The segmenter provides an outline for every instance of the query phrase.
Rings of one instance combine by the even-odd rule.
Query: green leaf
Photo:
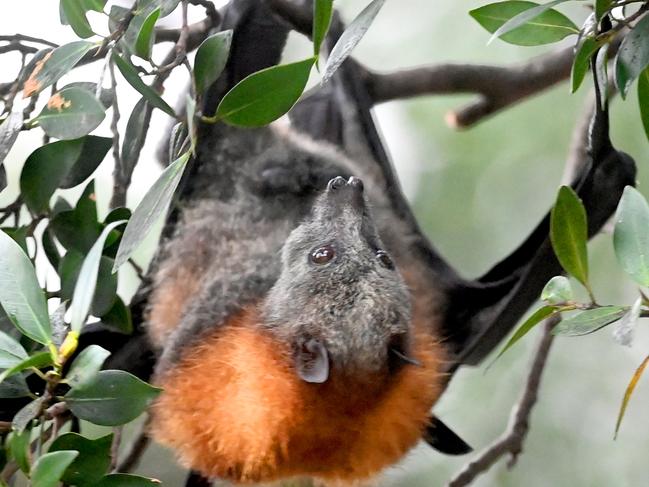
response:
[[[103,106],[92,93],[80,88],[72,87],[59,91],[50,98],[47,105],[35,119],[47,134],[56,138],[66,140],[79,138],[93,131],[103,120],[105,116],[105,111]]]
[[[11,237],[21,248],[26,254],[28,254],[27,237],[27,232],[28,228],[27,225],[15,228],[11,227],[4,227],[0,229],[2,231]]]
[[[504,34],[500,37],[503,41],[513,44],[525,46],[532,46],[556,42],[568,36],[579,32],[577,26],[564,15],[555,10],[546,10],[532,20]],[[494,33],[511,19],[528,10],[537,7],[537,3],[525,1],[514,0],[494,3],[472,10],[468,13],[489,32]]]
[[[103,160],[112,143],[111,138],[93,136],[89,135],[78,139],[52,142],[38,148],[29,156],[22,169],[20,180],[21,193],[29,209],[38,214],[42,213],[48,208],[50,198],[57,188],[67,189],[76,186],[89,177]]]
[[[595,14],[597,19],[600,20],[603,16],[613,5],[613,0],[595,0]]]
[[[27,353],[19,342],[4,332],[0,330],[0,369],[7,369],[19,364],[28,357]]]
[[[45,397],[39,397],[26,405],[15,414],[12,420],[12,429],[18,434],[22,434],[34,418],[40,414],[45,403]]]
[[[95,486],[109,469],[111,460],[111,446],[113,437],[112,433],[94,440],[88,439],[76,433],[67,433],[57,438],[56,438],[50,447],[49,452],[65,450],[78,452],[80,454],[76,458],[67,468],[61,478],[63,482],[70,485]]]
[[[373,0],[347,27],[331,51],[324,69],[321,84],[323,84],[330,80],[333,75],[343,62],[347,58],[362,39],[383,6],[386,0]]]
[[[595,81],[599,89],[601,97],[600,104],[602,110],[605,110],[608,98],[608,51],[610,44],[604,44],[602,48],[597,51],[595,62]]]
[[[96,0],[91,2],[86,0],[62,0],[60,5],[67,22],[78,36],[82,38],[87,38],[95,35],[87,19],[86,14],[87,10],[94,10],[101,12],[106,1],[98,1]]]
[[[583,81],[583,80],[588,70],[592,55],[593,55],[600,45],[592,38],[585,38],[579,46],[574,59],[571,71],[571,93],[575,93]]]
[[[97,221],[97,215],[93,180],[86,187],[73,210],[59,210],[51,220],[49,228],[53,231],[56,237],[63,246],[67,249],[74,249],[84,254],[88,252],[99,236],[101,232],[101,226]]]
[[[80,452],[74,451],[57,451],[42,455],[34,464],[31,473],[31,485],[34,487],[57,487],[65,471],[69,466],[78,456]]]
[[[43,232],[42,237],[42,241],[43,249],[49,262],[54,269],[58,268],[60,261],[60,254],[54,240],[54,235],[52,231],[48,226]]]
[[[616,257],[623,270],[642,286],[649,286],[649,205],[644,197],[633,187],[627,186],[624,191],[617,210],[613,240]]]
[[[519,340],[529,332],[532,328],[545,319],[559,312],[560,308],[556,306],[551,306],[547,305],[537,310],[518,328],[494,360],[494,362],[499,358]]]
[[[143,59],[150,59],[151,51],[154,41],[155,35],[155,25],[159,17],[161,12],[160,8],[155,8],[146,18],[142,24],[135,43],[135,53]]]
[[[23,126],[23,116],[22,112],[11,112],[2,123],[0,126],[0,167],[14,144]]]
[[[25,97],[31,96],[41,91],[57,81],[61,77],[69,72],[81,59],[87,53],[98,45],[85,41],[76,41],[61,46],[55,49],[42,60],[38,63],[28,79],[25,83],[23,93]]]
[[[100,316],[110,310],[116,300],[117,282],[117,276],[111,272],[114,263],[113,259],[101,255],[98,273],[97,285],[92,300],[90,313],[95,316]],[[80,275],[81,270],[84,260],[84,255],[75,249],[71,249],[66,254],[62,260],[58,271],[61,281],[61,298],[67,300],[71,300]]]
[[[45,296],[39,284],[32,264],[28,257],[16,242],[4,232],[0,232],[0,303],[13,324],[26,336],[39,343],[46,345],[51,343],[51,331]]]
[[[495,39],[502,36],[531,21],[538,18],[542,14],[548,11],[553,7],[569,0],[554,0],[544,4],[532,6],[511,18],[497,29],[492,35],[488,42],[488,44],[492,42]]]
[[[647,139],[649,140],[649,66],[640,74],[638,81],[638,100],[642,122]]]
[[[94,344],[85,348],[77,357],[73,362],[68,372],[65,377],[65,381],[72,387],[82,387],[86,384],[92,381],[101,368],[105,360],[110,356],[110,352],[99,346]]]
[[[186,98],[186,105],[185,103],[187,125],[188,129],[188,133],[190,141],[190,150],[193,155],[197,154],[196,153],[197,137],[197,132],[196,127],[194,122],[195,116],[196,106],[196,102],[191,96],[187,95]]]
[[[572,336],[579,336],[592,333],[618,320],[624,316],[630,307],[614,306],[605,306],[602,307],[584,311],[561,321],[552,331],[553,335]]]
[[[254,73],[243,79],[226,94],[218,105],[216,116],[230,124],[249,127],[263,126],[277,119],[289,111],[297,101],[305,88],[315,58],[310,58],[296,63],[270,67]]]
[[[126,130],[124,134],[124,141],[122,145],[121,156],[122,162],[126,168],[133,168],[137,164],[146,136],[149,125],[151,112],[149,109],[147,100],[143,96],[136,104],[128,120]]]
[[[158,0],[159,5],[160,3],[161,11],[161,17],[164,17],[172,13],[177,7],[180,2],[180,0]]]
[[[123,221],[117,221],[106,226],[86,257],[81,268],[76,284],[70,309],[71,317],[71,330],[79,333],[88,315],[97,283],[97,278],[99,270],[99,266],[105,241],[109,233],[115,228],[125,222]]]
[[[0,399],[17,398],[25,397],[30,395],[30,391],[25,380],[25,378],[21,373],[7,378],[0,385]]]
[[[616,438],[627,407],[630,399],[636,387],[638,382],[644,371],[646,367],[649,363],[649,356],[647,356],[636,370],[633,375],[625,391],[624,397],[619,411],[616,423],[615,429],[614,438]]]
[[[556,202],[551,212],[550,229],[551,242],[555,253],[564,270],[581,282],[586,288],[590,289],[588,279],[587,238],[587,229],[586,212],[577,194],[569,186],[561,186]]]
[[[53,359],[49,351],[42,351],[44,352],[39,352],[23,360],[19,363],[3,371],[0,375],[0,384],[7,378],[18,373],[31,368],[40,369],[49,366],[53,364]]]
[[[81,419],[103,426],[115,426],[127,423],[138,417],[146,408],[150,401],[154,399],[161,391],[126,372],[117,370],[100,371],[91,382],[85,384],[81,387],[73,388],[64,398],[74,415]]]
[[[314,16],[312,36],[313,42],[313,51],[315,57],[319,56],[321,46],[329,27],[331,21],[333,10],[333,0],[315,0],[314,5]]]
[[[194,63],[194,76],[197,94],[203,94],[221,74],[226,65],[230,49],[232,38],[232,30],[226,30],[215,34],[209,37],[202,42],[197,51]]]
[[[555,276],[545,286],[541,294],[541,299],[549,304],[555,305],[565,303],[571,301],[573,298],[573,293],[569,280],[563,276]]]
[[[160,480],[152,479],[130,474],[112,474],[106,476],[93,487],[160,487]]]
[[[106,313],[101,316],[101,324],[110,330],[129,335],[133,333],[133,326],[131,312],[129,307],[125,305],[123,301],[118,296],[112,308]]]
[[[145,84],[132,64],[124,58],[113,53],[112,59],[120,72],[131,86],[141,94],[155,107],[160,109],[172,117],[176,117],[174,110],[162,99],[158,93],[149,86]]]
[[[189,158],[189,153],[185,153],[166,168],[146,194],[135,210],[126,227],[117,254],[113,270],[117,269],[128,260],[131,255],[146,237],[156,221],[167,211],[177,186],[179,183]]]
[[[12,457],[22,472],[27,473],[30,471],[30,453],[29,451],[31,434],[31,430],[25,430],[20,433],[12,432],[8,443],[10,456]]]
[[[624,38],[620,46],[616,57],[615,68],[615,78],[618,89],[624,99],[631,84],[649,65],[649,31],[649,15],[645,14],[632,30]]]

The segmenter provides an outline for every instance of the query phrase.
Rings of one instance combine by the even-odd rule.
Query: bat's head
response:
[[[362,181],[354,176],[348,180],[338,177],[329,182],[325,191],[315,200],[310,216],[290,234],[282,249],[282,269],[280,277],[268,295],[264,308],[265,322],[291,344],[297,373],[307,382],[324,382],[333,374],[375,377],[377,373],[387,376],[401,367],[417,361],[410,359],[410,295],[390,255],[383,247],[366,201]]]

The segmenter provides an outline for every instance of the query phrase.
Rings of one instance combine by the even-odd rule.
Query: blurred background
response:
[[[471,96],[429,97],[383,104],[375,111],[406,191],[422,224],[441,253],[467,277],[479,275],[517,246],[550,207],[560,182],[573,126],[580,115],[589,82],[574,96],[566,83],[511,108],[466,131],[453,131],[444,124],[445,114],[471,100]],[[638,323],[633,347],[622,347],[612,340],[611,327],[586,337],[558,339],[552,351],[524,452],[514,470],[508,471],[503,460],[477,481],[476,486],[647,486],[646,453],[649,449],[649,421],[645,412],[649,399],[647,378],[642,379],[629,407],[617,441],[612,440],[615,421],[628,379],[649,351],[649,336],[645,320]],[[354,55],[369,67],[381,71],[439,62],[516,63],[560,45],[526,49],[496,41],[486,46],[489,35],[467,13],[470,9],[486,4],[488,0],[388,1]],[[500,435],[507,425],[511,407],[519,397],[539,330],[529,335],[491,367],[461,369],[434,411],[479,451]],[[76,39],[70,27],[59,25],[57,0],[23,0],[1,4],[0,33],[36,35],[61,44]],[[441,486],[471,458],[449,458],[421,445],[377,482],[383,486]],[[634,288],[615,263],[611,235],[604,234],[594,238],[589,247],[594,291],[600,303],[632,304]],[[640,189],[646,193],[649,145],[642,131],[634,88],[626,102],[616,99],[612,108],[612,138],[616,145],[637,159]],[[155,110],[151,128],[129,195],[129,206],[135,206],[160,172],[153,155],[170,120],[161,112]],[[18,192],[18,176],[26,157],[42,142],[39,129],[21,134],[6,162],[10,186],[0,194],[0,207],[12,202]],[[183,486],[185,472],[175,466],[170,452],[154,447],[145,455],[138,472],[161,479],[167,486]],[[111,191],[112,159],[109,154],[95,175],[100,217],[106,214]],[[124,82],[118,87],[122,133],[138,95]],[[311,46],[303,37],[293,35],[286,51],[287,60],[306,56]],[[165,99],[173,105],[187,84],[178,71],[167,83]],[[348,22],[364,7],[368,0],[337,0],[335,4]],[[66,81],[98,81],[101,62],[74,71]],[[0,82],[14,80],[20,63],[18,54],[10,63],[4,54]],[[120,294],[127,299],[138,283],[128,268],[120,278]],[[580,5],[560,9],[579,25],[590,12]],[[155,237],[135,256],[138,262],[146,265],[155,247]],[[105,17],[91,12],[89,21],[107,31]],[[165,26],[179,26],[178,12],[165,19]],[[70,201],[75,201],[81,188],[60,193]],[[53,290],[58,286],[41,267],[41,277]],[[154,57],[160,59],[171,45],[155,46]],[[194,6],[189,22],[201,19],[204,11]],[[111,136],[107,121],[95,133]]]

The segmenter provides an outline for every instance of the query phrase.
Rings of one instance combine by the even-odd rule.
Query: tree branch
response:
[[[525,389],[517,405],[513,408],[509,426],[503,435],[487,448],[472,461],[465,465],[463,469],[448,483],[446,487],[461,487],[469,485],[476,477],[485,472],[503,456],[510,455],[508,465],[509,469],[514,466],[518,457],[523,450],[523,445],[528,432],[531,412],[538,399],[538,393],[542,376],[554,337],[551,332],[561,318],[554,317],[546,321],[543,333],[530,368],[526,382]]]

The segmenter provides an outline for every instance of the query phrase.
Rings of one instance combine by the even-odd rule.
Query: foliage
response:
[[[333,13],[333,0],[314,0],[313,55],[297,62],[278,65],[250,74],[228,91],[217,106],[205,106],[209,89],[226,67],[233,35],[229,30],[204,36],[192,65],[187,58],[187,39],[181,34],[170,58],[161,63],[151,58],[160,20],[177,8],[188,9],[188,0],[138,0],[132,9],[114,6],[107,13],[105,0],[60,0],[61,20],[79,39],[58,47],[42,39],[43,49],[25,54],[26,61],[13,90],[2,99],[4,107],[0,120],[0,192],[7,185],[3,162],[21,131],[42,130],[47,140],[28,157],[20,173],[20,197],[0,214],[0,303],[0,400],[17,399],[24,403],[7,428],[0,430],[0,461],[20,470],[35,487],[66,485],[155,485],[152,479],[111,472],[111,457],[119,446],[112,434],[95,440],[78,433],[60,433],[63,422],[81,419],[97,425],[120,426],[138,417],[161,391],[122,370],[101,370],[111,353],[96,344],[78,351],[79,338],[89,320],[96,318],[112,329],[129,334],[133,328],[129,309],[117,292],[117,269],[128,263],[135,265],[131,256],[172,204],[175,191],[196,147],[196,124],[222,122],[247,128],[267,124],[286,114],[302,95],[319,59]],[[472,10],[470,14],[496,38],[519,45],[546,44],[573,36],[577,53],[572,68],[572,91],[579,89],[597,50],[613,43],[626,26],[631,26],[613,59],[615,81],[623,96],[636,80],[643,124],[649,138],[649,17],[646,1],[594,0],[594,12],[581,29],[555,8],[570,0],[557,0],[540,5],[526,1],[501,1]],[[597,305],[589,284],[585,212],[571,189],[562,187],[552,215],[552,243],[563,268],[585,286],[591,299],[584,303],[575,300],[569,280],[558,275],[548,283],[542,297],[548,304],[535,312],[510,339],[501,354],[547,316],[573,312],[554,332],[566,335],[589,333],[619,320],[632,328],[636,319],[649,314],[649,303],[641,293],[637,306]],[[104,221],[98,219],[92,175],[111,148],[116,160],[116,192],[125,194],[147,134],[152,109],[158,109],[177,122],[170,139],[169,163],[131,215],[118,198]],[[639,193],[628,187],[619,207],[614,242],[620,264],[639,285],[648,286],[649,206]],[[359,43],[386,1],[373,0],[361,11],[330,50],[320,81],[325,84]],[[125,82],[143,96],[132,110],[122,142],[115,127],[112,139],[92,134],[109,113],[118,118],[117,87]],[[192,80],[184,114],[177,113],[162,95],[164,80],[176,69],[187,69]],[[71,70],[92,62],[104,63],[99,78],[58,87]],[[43,254],[62,282],[56,292],[41,285],[34,263]],[[109,36],[99,36],[88,12],[102,12],[108,17]],[[86,184],[76,203],[57,196],[57,191]],[[646,364],[646,360],[634,375],[621,408],[618,426],[633,390]],[[13,107],[18,90],[31,102],[25,110]],[[613,12],[611,29],[598,28]],[[109,73],[112,87],[104,88],[104,76]],[[41,99],[46,88],[52,92],[44,104]],[[9,481],[0,474],[0,486]]]
[[[95,317],[111,329],[124,333],[132,332],[130,312],[117,292],[117,269],[131,261],[132,254],[167,211],[195,147],[197,122],[223,122],[243,126],[265,125],[285,114],[302,95],[332,18],[332,0],[315,1],[314,56],[294,63],[273,66],[246,77],[224,96],[211,117],[203,115],[202,108],[209,89],[226,67],[233,32],[217,32],[201,41],[192,67],[187,58],[185,40],[179,39],[174,48],[175,58],[162,65],[151,59],[159,21],[177,7],[187,9],[189,2],[176,0],[140,0],[130,9],[114,6],[107,13],[105,0],[60,1],[61,22],[81,39],[57,47],[44,40],[45,49],[35,53],[23,69],[19,86],[33,104],[23,112],[13,108],[16,90],[5,99],[0,128],[0,191],[6,187],[2,163],[21,131],[42,129],[47,140],[28,157],[20,175],[20,197],[0,214],[0,226],[13,217],[14,225],[1,228],[0,236],[0,400],[19,399],[24,403],[5,431],[0,425],[0,485],[5,485],[15,468],[3,469],[5,461],[22,471],[34,487],[69,486],[156,485],[154,480],[110,471],[118,437],[110,435],[94,440],[76,432],[61,433],[61,426],[74,418],[105,426],[121,426],[137,418],[161,391],[122,370],[101,370],[111,353],[97,344],[78,351],[79,339],[88,320]],[[98,220],[92,175],[112,147],[118,165],[132,171],[137,164],[153,108],[177,120],[170,142],[170,162],[133,212],[115,205],[103,221]],[[115,71],[143,97],[132,110],[121,147],[116,127],[112,127],[113,139],[92,135],[111,110],[114,124],[118,115]],[[193,82],[186,101],[186,113],[180,117],[162,96],[162,83],[173,69],[187,67]],[[384,2],[374,0],[344,34],[353,40],[326,69],[329,76],[360,40]],[[69,72],[91,61],[104,63],[100,79],[57,87]],[[58,292],[41,287],[34,264],[37,255],[44,254],[62,282]],[[110,35],[101,39],[88,14],[91,10],[107,14]],[[76,187],[85,182],[85,190],[74,204],[56,195],[58,190]],[[35,117],[31,115],[48,87],[52,93]],[[103,76],[110,72],[111,89],[104,88]],[[128,184],[130,173],[115,183]]]

